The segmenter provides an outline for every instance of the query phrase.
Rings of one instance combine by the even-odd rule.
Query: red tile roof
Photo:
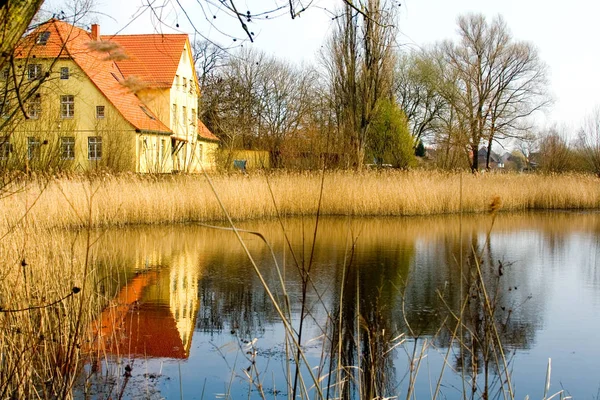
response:
[[[135,86],[146,85],[159,88],[168,88],[172,86],[182,53],[188,40],[187,34],[160,34],[100,36],[100,41],[94,41],[90,32],[56,19],[41,25],[23,40],[16,52],[18,58],[72,58],[91,80],[94,84],[134,128],[141,131],[173,133],[135,94]],[[198,119],[198,140],[219,141],[219,139]],[[38,37],[43,32],[51,33],[46,44],[36,44]]]
[[[106,49],[116,50],[114,46],[100,46],[98,42],[93,42],[89,32],[59,20],[53,19],[41,25],[24,40],[22,45],[17,50],[17,57],[22,58],[29,57],[30,63],[32,57],[43,58],[70,57],[81,68],[94,84],[136,130],[170,133],[170,129],[156,117],[134,93],[130,88],[123,84],[125,78]],[[39,34],[46,31],[51,33],[45,45],[34,44]]]
[[[198,135],[199,139],[207,140],[212,141],[220,141],[220,139],[216,136],[206,127],[202,121],[198,120],[197,122],[198,130]]]
[[[152,87],[169,88],[173,85],[174,78],[186,43],[189,37],[185,34],[145,34],[143,35],[127,35],[101,36],[101,40],[111,41],[120,45],[124,50],[128,57],[127,59],[116,61],[117,65],[125,77],[136,76],[140,78]]]

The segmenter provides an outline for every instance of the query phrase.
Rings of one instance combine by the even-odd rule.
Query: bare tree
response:
[[[327,44],[327,55],[326,66],[330,80],[332,97],[339,106],[338,111],[342,131],[348,137],[354,153],[354,163],[357,169],[362,168],[372,120],[377,111],[378,102],[382,99],[391,97],[391,90],[393,63],[393,43],[396,33],[394,4],[385,0],[363,0],[350,4],[346,3],[339,17],[334,31]]]
[[[271,154],[272,166],[277,167],[283,167],[283,161],[281,152],[284,142],[297,134],[312,107],[311,100],[311,83],[316,79],[316,72],[310,68],[301,69],[293,66],[286,62],[271,58],[262,70],[260,82],[260,93],[259,97],[260,107],[259,120],[264,142]]]
[[[563,127],[554,126],[542,133],[539,142],[539,150],[538,159],[540,171],[548,172],[565,172],[573,169],[573,152],[567,140],[567,134]]]
[[[259,94],[262,69],[268,61],[264,53],[244,49],[230,56],[225,64],[206,81],[203,94],[202,118],[208,128],[223,140],[228,147],[250,149],[254,148],[260,139],[259,122]]]
[[[446,108],[448,104],[439,91],[440,79],[440,71],[438,67],[438,61],[434,52],[421,51],[413,52],[399,55],[396,64],[394,72],[393,92],[408,121],[411,133],[414,139],[414,146],[418,144],[421,139],[436,131],[436,124],[440,123],[439,118]]]
[[[600,107],[596,107],[586,119],[582,127],[579,132],[579,145],[584,159],[593,172],[600,178]]]
[[[539,135],[532,131],[530,131],[521,136],[517,141],[517,147],[516,151],[523,158],[524,162],[524,167],[528,170],[532,170],[536,164],[534,164],[535,153],[539,151],[539,145],[540,139]]]
[[[228,55],[226,50],[220,46],[207,40],[197,40],[192,45],[194,65],[195,65],[201,90],[206,85],[207,81],[213,77],[219,69],[221,67],[227,62]]]
[[[523,123],[524,119],[548,104],[550,100],[545,96],[546,80],[546,66],[539,58],[536,50],[530,43],[514,41],[502,17],[498,16],[489,23],[483,15],[472,14],[459,17],[458,22],[460,39],[459,43],[446,42],[442,46],[448,66],[446,71],[450,75],[446,78],[454,84],[446,87],[445,98],[466,123],[472,160],[471,169],[475,172],[479,167],[476,155],[480,145],[485,140],[490,155],[492,143],[501,136],[518,136],[518,132],[525,132],[531,127]],[[486,167],[490,165],[488,156]]]

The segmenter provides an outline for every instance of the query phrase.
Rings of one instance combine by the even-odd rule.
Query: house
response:
[[[498,154],[493,151],[492,150],[490,154],[489,165],[490,169],[500,169],[504,168],[504,164],[501,158]],[[483,169],[486,168],[487,158],[487,147],[481,147],[477,153],[478,159],[478,163],[479,167]]]
[[[15,115],[1,123],[0,160],[7,166],[30,168],[88,170],[99,167],[143,173],[195,172],[215,167],[215,154],[219,140],[199,121],[197,112],[199,89],[188,36],[184,34],[100,35],[100,26],[92,24],[90,32],[60,20],[52,19],[38,27],[23,39],[16,51],[14,66],[2,72],[4,100],[0,105],[0,115]]]

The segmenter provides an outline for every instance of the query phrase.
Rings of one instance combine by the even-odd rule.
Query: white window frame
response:
[[[39,139],[39,137],[28,137],[27,140],[27,156],[29,160],[39,158],[41,149],[41,143]]]
[[[36,38],[36,44],[45,45],[46,45],[49,39],[51,33],[49,32],[51,31],[46,31],[39,33]]]
[[[39,119],[41,115],[42,110],[41,105],[41,98],[40,94],[36,94],[28,101],[27,108],[27,114],[29,119]]]
[[[93,161],[97,161],[102,159],[102,136],[88,136],[88,160]]]
[[[97,105],[96,108],[96,118],[99,119],[104,119],[105,117],[105,106],[103,105]]]
[[[74,118],[74,95],[62,95],[60,96],[61,106],[61,118],[64,119],[70,119]]]
[[[42,75],[42,65],[40,64],[29,64],[28,67],[27,72],[28,80],[31,81],[38,79],[40,79]]]
[[[74,160],[75,156],[75,137],[71,136],[60,136],[60,140],[61,160]]]

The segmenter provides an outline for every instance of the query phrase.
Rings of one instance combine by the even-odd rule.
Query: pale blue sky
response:
[[[502,14],[516,39],[529,41],[537,45],[541,58],[549,66],[550,90],[556,102],[544,116],[540,116],[537,120],[540,125],[565,124],[572,130],[577,129],[583,119],[600,101],[600,77],[597,72],[600,61],[598,42],[600,38],[600,6],[589,0],[572,0],[568,3],[544,0],[398,0],[401,4],[399,22],[401,33],[399,41],[403,46],[420,46],[455,37],[457,15],[471,12],[480,12],[489,17]],[[272,20],[255,22],[249,25],[256,35],[254,44],[246,43],[243,45],[256,47],[296,62],[316,60],[318,51],[331,27],[331,15],[325,9],[331,10],[342,0],[314,0],[310,9],[301,17],[291,21],[289,14]],[[100,24],[103,35],[113,33],[127,25],[145,0],[97,0],[96,9],[107,15],[97,14],[95,18]],[[226,46],[242,43],[222,36],[206,22],[196,0],[179,0],[187,9],[190,17],[201,31],[212,39]],[[148,33],[157,30],[156,19],[146,13],[123,30],[123,33]],[[181,31],[192,34],[193,30],[183,12],[168,7],[163,9],[163,19],[172,24],[179,23]],[[243,39],[244,35],[236,21],[218,13],[215,22],[220,29]],[[280,4],[283,0],[240,0],[235,3],[252,11],[269,4]]]

